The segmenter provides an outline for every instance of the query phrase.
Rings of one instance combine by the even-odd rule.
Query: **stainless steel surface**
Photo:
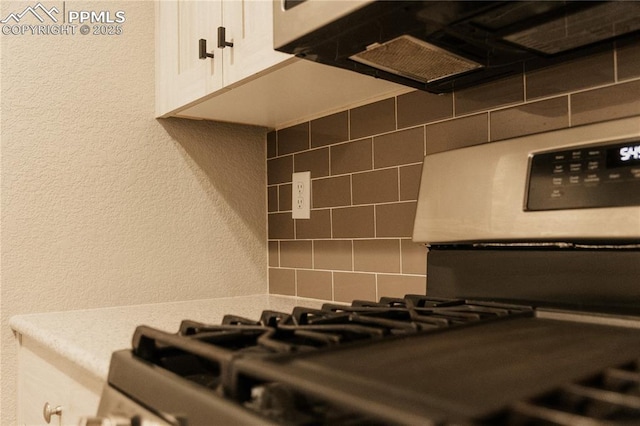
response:
[[[145,426],[165,426],[178,425],[179,421],[169,422],[164,420],[126,396],[108,385],[106,385],[101,396],[100,403],[96,417],[88,417],[84,419],[86,426],[105,426],[109,425],[112,426],[124,424],[129,424],[125,422],[130,421],[132,417],[137,416],[141,419],[141,424]]]
[[[309,1],[305,1],[289,9],[285,10],[284,5],[284,0],[273,0],[273,7],[274,31],[274,46],[276,47],[284,45],[302,36],[327,24],[328,22],[346,15],[372,2],[373,0]]]
[[[82,417],[79,422],[78,426],[132,426],[133,421],[129,418],[118,416],[92,416]],[[140,423],[141,426],[153,426],[157,425],[157,423],[144,420],[143,419]]]
[[[564,311],[553,309],[537,308],[534,315],[538,318],[577,322],[595,324],[599,324],[609,326],[622,327],[640,329],[640,318],[636,316],[631,316],[604,314],[588,312],[582,312]]]
[[[555,241],[562,242],[578,240],[605,239],[609,241],[640,238],[640,206],[526,212],[523,207],[527,181],[529,156],[536,151],[584,145],[640,136],[640,118],[634,117],[517,138],[429,155],[425,157],[418,200],[413,237],[414,241],[428,244],[493,241]]]

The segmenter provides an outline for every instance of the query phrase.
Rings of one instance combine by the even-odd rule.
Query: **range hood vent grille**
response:
[[[586,10],[556,19],[540,25],[504,37],[504,39],[515,44],[547,54],[555,54],[617,36],[636,31],[640,29],[640,1],[621,1],[598,5]]]
[[[481,64],[456,55],[413,37],[405,35],[394,39],[382,44],[377,43],[370,46],[364,51],[351,56],[350,59],[381,70],[393,73],[423,83],[427,83],[451,76],[482,68]]]

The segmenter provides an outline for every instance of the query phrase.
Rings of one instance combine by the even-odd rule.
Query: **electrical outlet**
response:
[[[310,219],[310,206],[311,186],[310,171],[292,173],[292,218],[297,219]]]

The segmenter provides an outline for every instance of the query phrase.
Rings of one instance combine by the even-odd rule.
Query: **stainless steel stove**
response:
[[[629,118],[430,155],[425,158],[413,240],[428,245],[428,294],[340,304],[326,303],[321,309],[297,308],[290,312],[265,311],[259,319],[227,315],[220,325],[184,320],[175,334],[140,325],[133,333],[132,348],[113,353],[108,383],[97,418],[87,420],[87,424],[107,424],[109,417],[127,424],[209,425],[214,424],[283,424],[290,425],[421,424],[561,425],[640,424],[640,118]]]

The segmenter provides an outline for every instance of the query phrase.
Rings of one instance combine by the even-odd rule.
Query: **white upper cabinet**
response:
[[[215,51],[217,27],[222,23],[222,4],[220,0],[206,1],[176,0],[165,1],[156,2],[156,112],[157,116],[171,115],[171,112],[200,99],[208,94],[223,88],[222,56]],[[203,60],[199,58],[199,39],[207,40],[207,52],[214,52],[214,57]]]
[[[223,26],[226,31],[226,42],[233,42],[233,47],[220,50],[223,54],[223,76],[224,86],[228,86],[260,73],[284,61],[293,59],[290,55],[273,50],[272,2],[268,0],[255,1],[233,0],[225,0],[223,4]]]
[[[296,58],[273,49],[273,5],[271,0],[216,0],[204,1],[182,0],[158,0],[156,6],[156,116],[161,117],[179,117],[225,121],[279,128],[360,104],[412,90],[389,82]],[[218,47],[218,27],[225,27],[225,41],[233,46]],[[201,39],[206,40],[206,53],[214,57],[200,58],[199,44]]]

